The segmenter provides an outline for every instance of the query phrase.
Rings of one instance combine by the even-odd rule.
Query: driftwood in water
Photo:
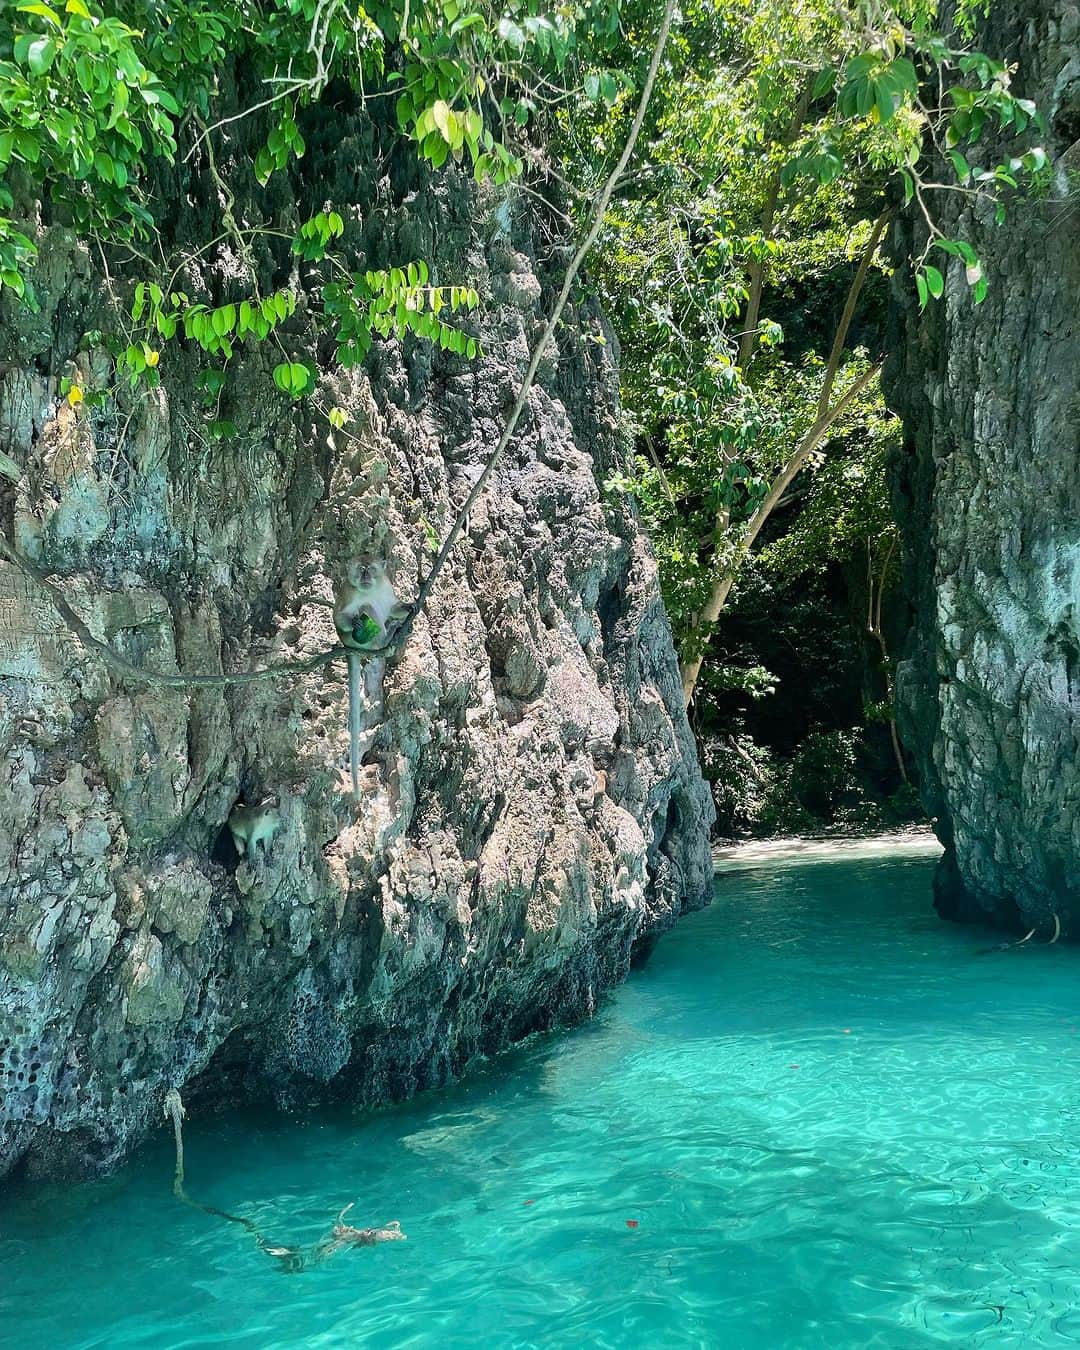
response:
[[[232,1214],[194,1199],[187,1194],[184,1184],[185,1179],[182,1122],[186,1113],[177,1089],[173,1088],[166,1094],[162,1113],[173,1122],[175,1161],[173,1184],[173,1194],[185,1203],[206,1213],[243,1226],[253,1234],[261,1250],[279,1262],[284,1273],[297,1273],[322,1263],[342,1250],[376,1245],[384,1242],[407,1240],[396,1220],[382,1227],[358,1229],[343,1222],[353,1203],[349,1204],[340,1211],[330,1233],[306,1253],[304,1248],[279,1244],[266,1239],[252,1220]]]

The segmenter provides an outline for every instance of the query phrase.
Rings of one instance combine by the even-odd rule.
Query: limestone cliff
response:
[[[54,1175],[107,1169],[159,1119],[165,1090],[179,1085],[190,1107],[251,1098],[294,1104],[328,1095],[374,1104],[438,1083],[527,1033],[589,1015],[602,988],[625,973],[633,946],[708,896],[710,801],[700,780],[653,562],[628,504],[602,487],[619,456],[613,338],[590,301],[579,296],[543,366],[521,427],[401,656],[368,670],[361,804],[347,792],[347,692],[341,663],[235,687],[178,689],[128,678],[82,646],[42,589],[9,564],[0,564],[0,1170]],[[210,439],[194,356],[170,353],[160,389],[72,410],[59,394],[63,374],[105,383],[109,364],[94,335],[106,283],[100,263],[56,224],[42,224],[37,316],[5,304],[0,356],[0,444],[22,476],[0,492],[0,526],[105,642],[137,668],[194,675],[299,661],[334,643],[329,600],[347,559],[370,548],[386,559],[403,598],[410,599],[499,430],[566,255],[550,216],[524,195],[483,196],[452,167],[432,177],[383,144],[371,120],[343,115],[333,126],[307,126],[308,155],[291,184],[298,223],[328,196],[347,214],[346,245],[364,266],[428,257],[445,280],[469,280],[485,299],[474,330],[484,349],[475,362],[413,342],[377,344],[362,371],[337,372],[299,309],[287,337],[291,351],[322,358],[317,397],[294,405],[273,386],[275,352],[245,349],[231,362],[221,415],[238,428],[229,440]],[[213,238],[223,203],[199,156],[162,189],[175,200],[174,238]],[[277,797],[282,820],[267,858],[237,860],[223,827],[235,802]],[[249,164],[259,133],[242,122],[221,154],[241,218],[257,216]],[[223,296],[235,261],[227,249],[194,262],[182,278],[193,295]],[[267,285],[298,281],[287,247],[263,238],[253,244]],[[348,412],[344,429],[327,424],[328,406]]]
[[[896,466],[895,506],[904,532],[906,573],[914,620],[897,680],[903,735],[919,761],[924,798],[947,850],[938,878],[938,906],[951,917],[982,918],[1051,936],[1056,913],[1066,931],[1075,934],[1080,923],[1080,268],[1080,11],[1063,0],[995,4],[981,46],[1017,62],[1013,88],[1037,101],[1049,125],[1044,141],[1054,167],[1049,181],[1031,198],[1014,202],[1003,226],[939,193],[945,232],[973,239],[992,284],[986,302],[974,308],[958,261],[950,265],[945,298],[918,315],[906,271],[896,285],[899,324],[885,376],[889,398],[904,417],[904,444]],[[897,254],[922,248],[921,222],[909,215],[898,227]]]

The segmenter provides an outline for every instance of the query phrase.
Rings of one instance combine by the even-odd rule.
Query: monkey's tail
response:
[[[347,658],[348,665],[349,709],[350,765],[353,799],[359,801],[359,744],[361,731],[363,675],[362,663],[358,654],[349,651]]]

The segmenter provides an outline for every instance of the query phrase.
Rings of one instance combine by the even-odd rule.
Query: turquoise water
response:
[[[998,939],[940,923],[929,908],[931,857],[892,854],[777,863],[721,876],[714,908],[686,920],[584,1028],[534,1043],[461,1086],[372,1117],[299,1123],[264,1116],[188,1124],[188,1187],[198,1198],[252,1218],[273,1241],[314,1244],[350,1200],[353,1223],[400,1221],[409,1241],[342,1252],[313,1269],[287,1276],[245,1230],[184,1206],[170,1197],[171,1147],[164,1129],[120,1175],[102,1183],[0,1195],[0,1343],[35,1347],[399,1347],[798,1347],[1045,1346],[1080,1345],[1080,953],[1062,946],[979,954]]]

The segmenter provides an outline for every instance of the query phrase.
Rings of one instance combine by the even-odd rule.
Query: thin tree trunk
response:
[[[755,349],[764,277],[764,260],[754,260],[747,266],[749,282],[747,304],[739,348],[738,367],[741,372],[746,372]],[[777,169],[767,187],[760,220],[760,231],[763,238],[768,238],[772,232],[781,186],[781,172]],[[782,142],[783,147],[788,147],[795,141],[805,120],[811,100],[812,82],[808,80],[805,84],[791,124]]]
[[[749,263],[747,303],[739,345],[737,368],[742,375],[747,371],[756,346],[764,277],[764,261],[757,260]],[[781,170],[777,169],[767,186],[760,219],[760,233],[766,239],[772,232],[781,186]],[[805,120],[811,100],[812,82],[807,80],[792,120],[782,142],[786,148],[795,141]],[[730,522],[730,509],[726,505],[718,511],[713,540],[723,539]],[[715,617],[709,618],[711,602],[702,611],[692,617],[691,624],[693,629],[699,628],[702,624],[715,621]],[[686,662],[683,662],[684,694]],[[721,607],[727,591],[720,601]],[[698,659],[697,670],[702,662]]]
[[[709,600],[698,618],[702,624],[715,623],[723,609],[740,565],[752,548],[760,531],[793,479],[839,417],[880,370],[879,362],[862,373],[824,417],[815,422],[773,482],[766,496],[747,523],[732,563],[715,581]],[[688,706],[693,695],[704,657],[704,650],[682,665],[682,681],[684,700]]]
[[[707,603],[693,621],[693,629],[715,623],[723,609],[741,564],[753,546],[760,531],[792,481],[837,419],[880,369],[878,363],[862,374],[831,409],[829,404],[857,302],[888,218],[886,210],[876,220],[848,292],[826,364],[814,423],[774,480],[767,494],[747,523],[731,563],[716,580]],[[684,701],[688,707],[693,695],[703,662],[706,637],[698,654],[683,661],[681,670]]]
[[[869,551],[871,542],[867,539],[869,596],[868,603],[868,631],[877,643],[880,650],[888,711],[888,723],[894,756],[903,784],[910,784],[897,729],[894,708],[894,688],[889,666],[890,659],[882,625],[882,606],[888,568],[895,548],[895,535],[891,540],[882,565],[875,594]]]

